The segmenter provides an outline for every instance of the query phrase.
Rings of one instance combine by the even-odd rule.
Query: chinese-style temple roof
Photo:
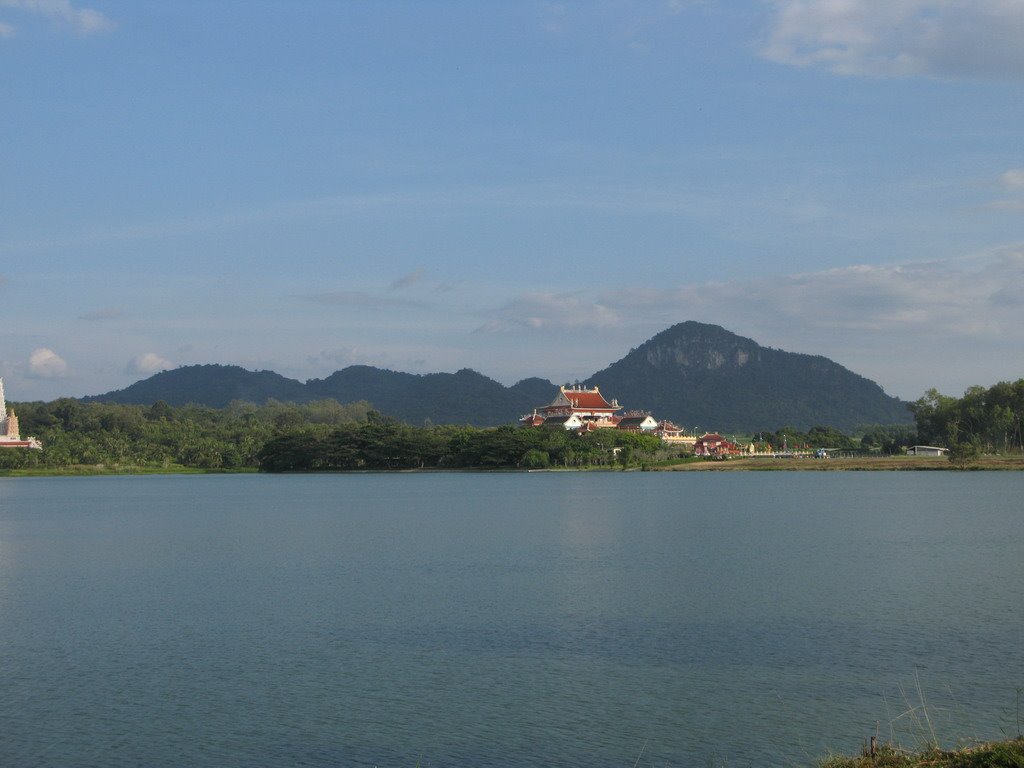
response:
[[[600,392],[598,388],[589,389],[561,386],[558,395],[549,407],[563,405],[566,401],[574,408],[581,409],[614,411],[620,409],[617,404],[609,403]]]

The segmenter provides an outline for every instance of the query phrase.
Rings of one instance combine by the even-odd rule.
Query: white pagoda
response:
[[[22,440],[20,434],[18,418],[13,408],[8,409],[5,399],[3,381],[0,377],[0,448],[24,448],[41,449],[41,444],[35,437],[28,437]]]

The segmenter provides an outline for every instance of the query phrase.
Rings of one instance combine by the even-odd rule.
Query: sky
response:
[[[688,319],[717,324],[766,346],[826,356],[906,399],[1024,377],[1024,6],[1022,0],[430,0],[131,0],[0,0],[0,373],[11,401],[102,394],[169,368],[198,363],[235,364],[307,381],[357,363],[422,374],[470,367],[507,385],[533,375],[560,382],[584,379],[671,325]]]

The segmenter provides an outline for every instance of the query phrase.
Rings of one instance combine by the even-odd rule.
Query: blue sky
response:
[[[101,393],[177,365],[222,361],[306,380],[357,362],[419,373],[470,367],[507,384],[534,374],[558,382],[586,377],[673,323],[691,319],[718,324],[775,348],[826,355],[911,400],[933,385],[948,393],[1024,375],[1024,3],[1019,0],[638,0],[461,2],[0,0],[0,372],[14,401]]]

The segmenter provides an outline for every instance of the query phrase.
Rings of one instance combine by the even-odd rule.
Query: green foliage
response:
[[[610,466],[629,467],[666,457],[659,440],[649,436],[605,430],[579,436],[562,430],[522,429],[510,425],[483,429],[465,426],[411,426],[376,413],[364,402],[344,406],[330,399],[301,405],[272,401],[263,406],[235,400],[222,410],[193,405],[174,407],[161,400],[150,406],[88,403],[63,398],[52,403],[18,403],[23,434],[36,436],[44,443],[44,451],[10,450],[0,452],[0,470],[45,470],[88,466],[97,469],[164,469],[180,467],[209,470],[234,470],[257,467],[267,472],[342,470],[398,470],[432,468],[482,468],[487,469]]]
[[[856,450],[860,448],[860,444],[848,435],[833,427],[823,426],[815,426],[806,431],[799,430],[792,426],[787,426],[772,432],[759,432],[755,434],[755,444],[764,449],[769,443],[775,451],[781,451],[785,448],[791,451],[800,450],[814,450],[820,448],[851,450]]]
[[[861,449],[871,452],[877,452],[884,455],[895,455],[903,453],[906,448],[917,443],[918,439],[917,429],[912,425],[874,425],[858,428]]]
[[[15,403],[22,434],[40,438],[44,450],[7,449],[0,452],[0,470],[29,469],[42,470],[89,466],[116,469],[134,468],[163,469],[174,467],[233,470],[259,467],[265,444],[287,432],[319,438],[340,425],[364,421],[371,408],[366,402],[342,405],[334,401],[319,401],[300,406],[270,401],[262,407],[236,400],[221,410],[194,405],[173,407],[160,400],[151,406],[87,403],[65,398],[48,403]],[[282,469],[315,468],[284,465]]]
[[[260,468],[267,472],[311,470],[387,470],[432,468],[533,469],[553,467],[632,467],[667,457],[667,452],[656,437],[611,430],[601,430],[580,435],[559,429],[525,429],[509,425],[493,428],[446,426],[414,427],[377,416],[364,423],[342,426],[319,438],[308,433],[288,433],[268,442],[260,454]]]
[[[969,388],[961,398],[948,397],[931,388],[911,406],[917,426],[918,439],[924,444],[949,447],[952,453],[963,455],[975,450],[985,453],[1018,452],[1024,450],[1024,378],[1013,382],[1001,382],[987,389],[979,386]]]

